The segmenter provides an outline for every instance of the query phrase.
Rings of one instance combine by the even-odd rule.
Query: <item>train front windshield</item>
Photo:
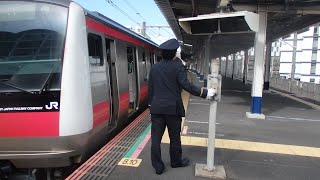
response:
[[[61,68],[66,30],[68,13],[68,9],[61,6],[51,4],[35,2],[11,1],[0,1],[0,96],[4,93],[16,93],[39,94],[48,92],[59,91],[61,86]]]

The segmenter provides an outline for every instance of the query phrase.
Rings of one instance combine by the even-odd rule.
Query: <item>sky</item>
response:
[[[153,0],[72,0],[78,3],[83,7],[88,10],[92,11],[96,11],[106,16],[122,25],[131,27],[135,28],[136,27],[141,26],[142,22],[145,21],[147,28],[147,34],[155,43],[160,44],[168,39],[175,38],[174,34],[171,30],[171,28],[152,28],[147,26],[169,26],[166,20],[162,14],[158,7]]]

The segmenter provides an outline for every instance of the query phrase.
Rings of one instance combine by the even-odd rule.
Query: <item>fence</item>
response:
[[[291,93],[293,93],[295,96],[305,98],[312,99],[320,102],[320,84],[310,83],[309,82],[293,81],[293,83]],[[290,92],[291,83],[290,79],[286,79],[279,77],[271,77],[270,80],[270,86],[274,88],[288,92]]]

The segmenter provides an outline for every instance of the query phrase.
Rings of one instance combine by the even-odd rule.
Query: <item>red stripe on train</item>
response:
[[[120,94],[120,112],[128,111],[130,98],[129,92],[125,92],[125,93]]]
[[[146,83],[140,86],[140,95],[141,101],[143,101],[148,98],[148,84]]]
[[[87,27],[96,31],[106,34],[115,38],[120,39],[127,42],[140,46],[147,48],[152,51],[156,50],[154,49],[156,48],[152,46],[135,38],[125,34],[119,31],[105,25],[101,23],[95,21],[89,18],[86,18],[86,21]]]
[[[106,121],[109,121],[110,117],[110,101],[106,101],[98,104],[94,105],[93,110],[93,126],[94,128],[101,124],[102,123]]]
[[[110,103],[109,101],[105,101],[98,104],[94,105],[93,110],[93,128],[94,128],[106,121],[109,121],[110,117]],[[120,94],[120,112],[124,112],[128,111],[129,103],[129,93],[127,92]]]
[[[24,137],[45,136],[59,136],[59,112],[14,112],[12,113],[0,113],[0,137]]]

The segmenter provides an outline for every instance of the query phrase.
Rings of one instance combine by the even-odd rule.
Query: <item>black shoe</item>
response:
[[[156,169],[156,174],[159,175],[160,175],[164,172],[165,168],[161,168],[163,169]]]
[[[171,164],[171,167],[174,168],[184,167],[189,166],[190,162],[191,161],[187,158],[183,158],[180,163],[176,164]]]

